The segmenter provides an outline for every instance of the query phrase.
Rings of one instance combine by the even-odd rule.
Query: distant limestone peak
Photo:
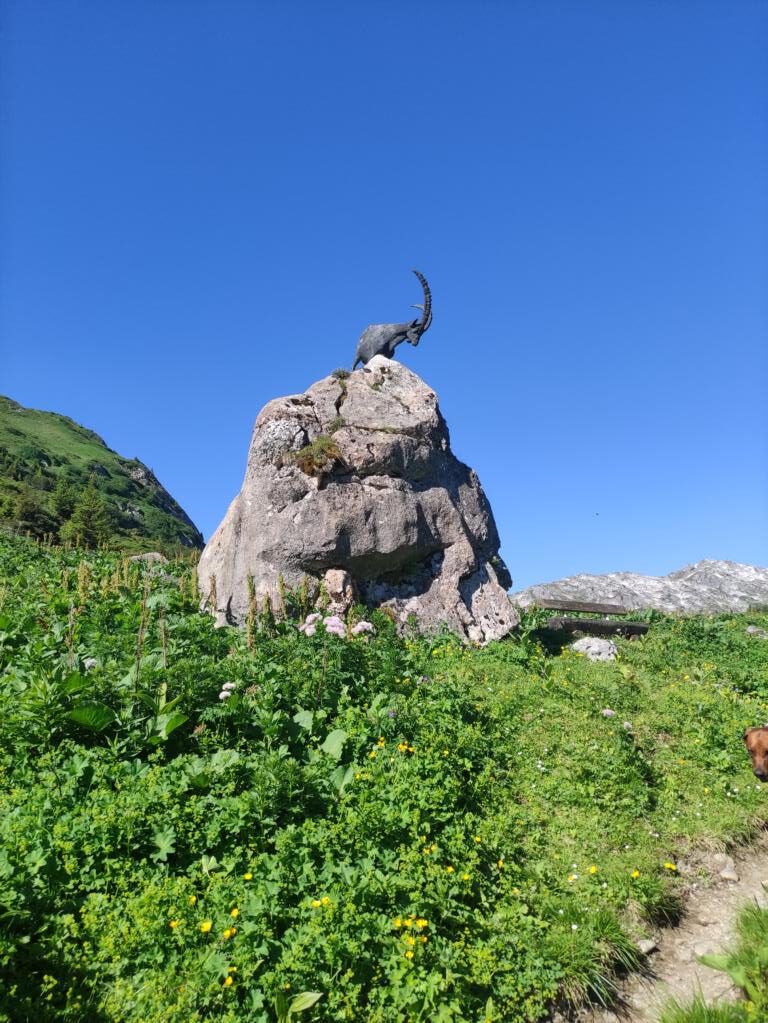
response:
[[[401,627],[411,619],[425,632],[445,625],[472,641],[485,642],[505,635],[519,622],[506,593],[512,581],[499,555],[499,539],[491,510],[475,472],[457,460],[450,449],[449,434],[434,392],[418,376],[400,363],[377,355],[355,372],[338,371],[310,386],[305,393],[271,400],[258,415],[251,441],[243,486],[202,554],[197,575],[204,598],[215,592],[218,618],[242,624],[249,610],[249,590],[258,602],[266,596],[279,606],[280,588],[306,586],[318,593],[322,583],[337,612],[357,600],[371,607],[390,608]]]
[[[570,600],[620,604],[628,610],[654,609],[662,612],[694,614],[737,613],[768,605],[768,569],[720,560],[703,560],[660,577],[649,576],[628,572],[618,572],[601,575],[580,574],[549,583],[532,586],[512,595],[515,605],[522,608],[553,600]]]

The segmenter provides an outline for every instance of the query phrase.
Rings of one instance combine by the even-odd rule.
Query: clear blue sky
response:
[[[351,360],[358,335],[368,323],[403,319],[419,296],[411,266],[427,274],[434,293],[434,324],[419,348],[398,352],[438,392],[457,456],[476,468],[492,504],[516,588],[584,570],[663,573],[704,557],[768,565],[768,370],[767,359],[768,5],[747,0],[644,2],[430,0],[234,2],[230,0],[5,0],[1,8],[0,390],[26,405],[65,413],[99,432],[116,451],[146,461],[209,537],[241,483],[252,422],[267,399],[297,391]]]

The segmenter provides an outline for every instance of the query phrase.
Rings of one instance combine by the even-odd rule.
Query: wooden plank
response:
[[[621,604],[595,603],[572,600],[546,600],[542,601],[536,600],[535,606],[543,609],[547,609],[600,614],[626,614],[631,612]]]
[[[624,635],[628,636],[645,634],[651,626],[647,623],[634,621],[619,621],[603,619],[569,618],[561,615],[548,620],[545,627],[552,630],[563,630],[573,632],[579,631],[591,635]]]

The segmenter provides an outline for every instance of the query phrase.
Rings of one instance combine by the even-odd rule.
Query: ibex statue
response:
[[[418,345],[422,335],[432,323],[432,312],[431,293],[425,277],[418,270],[412,270],[422,285],[424,296],[424,305],[414,303],[414,307],[422,310],[422,317],[406,323],[369,325],[360,336],[355,353],[353,371],[360,362],[364,365],[376,355],[383,355],[388,358],[393,358],[396,346],[405,341],[414,346]]]

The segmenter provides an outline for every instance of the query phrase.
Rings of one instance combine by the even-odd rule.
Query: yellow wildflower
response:
[[[197,901],[197,897],[194,895],[190,895],[188,901],[190,906],[194,906],[195,905]]]
[[[317,899],[312,899],[311,904],[312,908],[317,908],[321,907],[322,903],[321,900]]]
[[[243,878],[246,880],[250,880],[253,878],[253,874],[251,872],[247,872],[243,874]]]
[[[234,919],[238,918],[239,913],[239,909],[236,907],[230,911],[230,916]]]
[[[447,866],[446,867],[446,872],[450,874],[454,872],[454,867],[450,865],[449,865]]]
[[[223,935],[224,939],[227,940],[232,936],[232,932],[230,928],[228,928],[224,930]]]
[[[409,934],[404,936],[404,942],[410,946],[415,945],[416,941],[415,937]]]
[[[200,931],[204,933],[208,933],[212,927],[212,920],[206,920],[201,922],[199,926]]]
[[[414,952],[410,949],[408,949],[404,954],[407,959],[412,959],[414,955]]]
[[[673,863],[669,862],[665,862],[663,865],[665,869],[672,871],[677,871],[677,866]]]
[[[379,748],[384,747],[385,743],[385,741],[383,737],[379,737],[377,741],[377,745]]]
[[[234,981],[233,977],[230,975],[228,975],[223,982],[223,987],[228,987],[232,985]]]
[[[637,879],[640,875],[640,871],[638,869],[634,869],[631,873],[631,875],[630,875],[633,879]]]
[[[415,920],[415,924],[417,928],[422,929],[426,928],[428,925],[428,921],[423,918],[419,918]]]
[[[169,921],[169,926],[172,930],[173,929],[177,928],[179,924],[179,921],[174,919],[174,920]]]
[[[470,874],[465,872],[462,876],[462,880],[467,881],[471,880],[470,879]]]
[[[402,925],[402,921],[400,917],[396,917],[393,922],[393,925],[395,929],[399,929]]]
[[[428,940],[429,939],[425,936],[423,934],[420,938],[420,942],[423,944],[426,944]]]
[[[331,901],[329,897],[328,896],[324,896],[321,900],[322,905],[326,906],[330,905]]]
[[[481,836],[476,835],[475,837],[474,835],[474,842],[477,843],[481,843],[481,840],[482,842]]]
[[[592,864],[589,868],[589,873],[592,875],[597,874],[599,869],[596,865]]]
[[[500,869],[504,869],[505,866],[504,859],[502,856],[497,862],[497,867]]]
[[[368,757],[372,759],[376,757],[377,755],[377,750],[374,749],[369,752]]]

